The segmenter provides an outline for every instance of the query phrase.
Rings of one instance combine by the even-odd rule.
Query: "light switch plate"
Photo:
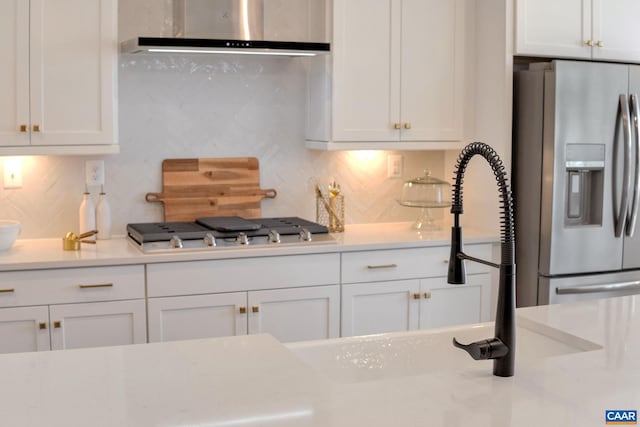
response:
[[[401,178],[403,170],[403,159],[402,155],[387,155],[387,178]]]

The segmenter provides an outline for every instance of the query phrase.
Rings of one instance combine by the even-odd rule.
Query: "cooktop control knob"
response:
[[[169,243],[171,248],[183,248],[183,242],[181,238],[177,236],[172,236]]]
[[[216,247],[217,245],[215,237],[210,233],[206,233],[204,237],[204,244],[208,247]]]
[[[246,234],[241,232],[237,235],[236,242],[237,243],[241,245],[247,245],[249,244],[249,240]]]
[[[312,241],[312,234],[308,229],[304,228],[300,231],[299,236],[299,240],[308,242]]]
[[[269,235],[269,242],[272,243],[281,243],[280,233],[276,230],[270,230]]]

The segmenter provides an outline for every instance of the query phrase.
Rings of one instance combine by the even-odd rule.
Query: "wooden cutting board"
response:
[[[164,221],[192,221],[199,217],[222,216],[238,216],[246,218],[261,218],[261,199],[266,198],[274,198],[277,194],[275,189],[260,189],[259,163],[257,158],[250,158],[213,158],[167,159],[162,162],[162,176],[163,188],[162,193],[147,193],[145,199],[149,202],[159,202],[164,204]]]

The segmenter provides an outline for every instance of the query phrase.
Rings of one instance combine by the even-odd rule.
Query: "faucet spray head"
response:
[[[450,284],[465,284],[466,280],[466,275],[465,260],[458,256],[462,253],[462,231],[461,227],[456,225],[452,227],[450,257],[448,267],[448,278],[447,282]]]

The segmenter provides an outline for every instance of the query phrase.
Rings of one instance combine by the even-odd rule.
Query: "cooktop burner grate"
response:
[[[199,218],[194,222],[168,222],[146,223],[135,223],[127,225],[127,232],[130,238],[139,243],[168,241],[175,236],[183,240],[191,240],[204,239],[207,234],[211,234],[215,239],[234,239],[241,233],[250,238],[268,236],[271,230],[275,230],[281,235],[298,235],[303,229],[308,231],[312,234],[325,234],[329,232],[325,226],[296,217],[245,219],[237,217],[208,217]]]

